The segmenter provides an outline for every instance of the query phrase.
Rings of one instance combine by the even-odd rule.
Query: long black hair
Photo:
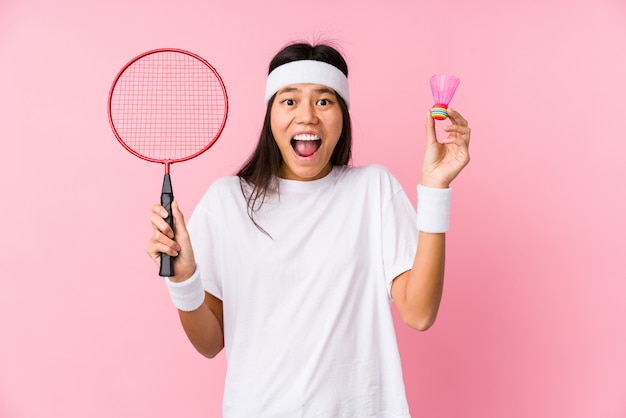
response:
[[[236,175],[240,178],[242,192],[246,198],[250,220],[263,232],[267,234],[254,220],[254,212],[261,207],[266,197],[270,194],[278,192],[278,175],[283,161],[282,156],[273,136],[270,123],[271,117],[270,112],[275,95],[268,102],[264,121],[259,140],[255,150]],[[339,51],[329,45],[323,44],[295,43],[286,46],[275,55],[269,66],[268,74],[281,65],[294,61],[305,60],[315,60],[324,62],[332,65],[348,76],[348,68],[345,60]],[[343,127],[342,132],[330,160],[331,166],[343,166],[348,165],[351,155],[352,136],[350,115],[345,101],[338,95],[337,96],[343,116]]]

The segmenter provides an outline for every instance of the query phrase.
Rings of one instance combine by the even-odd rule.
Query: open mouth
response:
[[[291,141],[291,145],[297,155],[301,157],[309,157],[316,153],[321,146],[322,141],[320,137],[316,135],[308,134],[300,134],[295,136]]]

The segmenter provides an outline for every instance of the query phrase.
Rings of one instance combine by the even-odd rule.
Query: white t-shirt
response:
[[[238,177],[225,177],[214,182],[199,203],[190,220],[189,227],[196,259],[205,290],[223,300],[225,349],[228,364],[223,405],[223,417],[409,417],[400,361],[390,307],[390,289],[393,279],[412,267],[417,244],[416,212],[400,184],[384,167],[371,165],[357,168],[336,167],[323,179],[307,182],[280,179],[279,195],[268,197],[254,219],[272,238],[262,233],[248,217],[248,210]]]

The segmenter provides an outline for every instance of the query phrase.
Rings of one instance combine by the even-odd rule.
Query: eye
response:
[[[293,99],[285,99],[281,102],[284,104],[288,106],[292,106],[295,105],[295,100]]]
[[[320,99],[319,101],[318,99],[317,105],[322,106],[327,106],[331,104],[331,101],[328,99]]]

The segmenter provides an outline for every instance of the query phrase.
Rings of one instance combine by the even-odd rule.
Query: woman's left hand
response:
[[[426,142],[426,147],[422,169],[422,179],[421,183],[423,186],[441,188],[448,188],[451,182],[470,161],[469,150],[470,135],[471,131],[466,120],[456,110],[448,109],[448,116],[452,124],[444,126],[443,130],[449,134],[447,138],[438,141],[436,136],[435,125],[435,121],[428,111],[428,116]]]

